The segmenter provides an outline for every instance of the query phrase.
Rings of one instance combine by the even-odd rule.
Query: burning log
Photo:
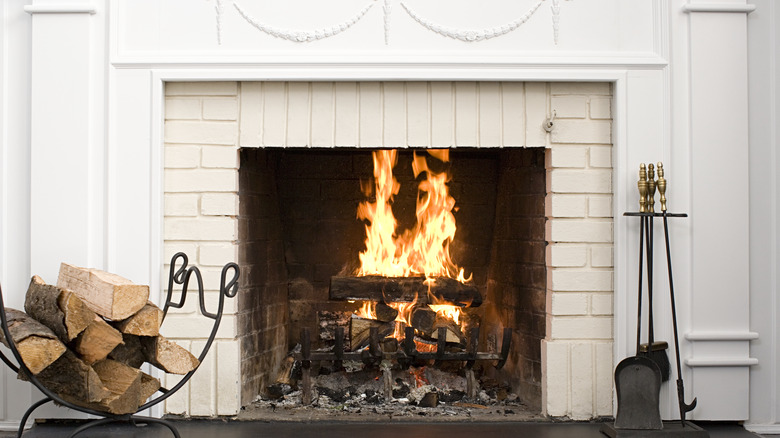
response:
[[[348,300],[386,302],[411,302],[416,300],[421,304],[428,304],[428,297],[429,285],[425,283],[425,277],[397,277],[367,276],[359,277],[333,276],[330,282],[330,299],[337,300]],[[482,302],[482,298],[478,290],[475,286],[464,284],[455,279],[443,277],[436,277],[430,286],[430,293],[437,301],[453,303],[465,307],[478,307]]]
[[[392,334],[395,328],[395,322],[384,322],[360,317],[356,315],[352,315],[350,322],[350,347],[351,351],[355,351],[369,344],[370,340],[370,331],[372,327],[378,328],[378,336],[380,339]]]
[[[390,306],[381,300],[380,302],[376,303],[375,309],[376,315],[376,319],[383,322],[390,322],[395,321],[398,315],[398,310]]]
[[[411,320],[412,326],[426,337],[431,339],[438,340],[438,328],[442,327],[446,328],[446,337],[445,342],[450,343],[464,343],[465,339],[459,327],[455,322],[448,318],[441,316],[434,311],[427,307],[420,307],[413,310],[411,316]]]

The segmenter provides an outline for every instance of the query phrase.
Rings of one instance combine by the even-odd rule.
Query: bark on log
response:
[[[149,288],[145,285],[138,285],[120,276],[95,269],[82,268],[62,263],[60,269],[57,285],[62,288],[71,290],[81,298],[86,304],[91,309],[100,315],[115,321],[126,319],[141,309],[147,302],[149,294]]]
[[[94,312],[89,309],[80,298],[68,290],[62,289],[56,286],[47,284],[38,276],[33,276],[27,291],[25,302],[25,310],[30,316],[51,329],[59,338],[62,342],[67,343],[74,339],[88,327],[94,320],[96,316]]]
[[[437,316],[435,312],[426,306],[418,307],[413,310],[410,317],[411,326],[413,327],[429,337],[433,331],[434,324]]]
[[[98,402],[111,395],[93,368],[87,365],[70,350],[66,350],[55,362],[35,376],[45,387],[69,401],[84,403],[93,402]],[[20,373],[19,377],[22,381],[28,379]]]
[[[106,358],[110,352],[114,350],[116,346],[123,342],[123,337],[121,333],[115,329],[101,318],[96,316],[92,323],[77,337],[73,344],[73,348],[87,364],[92,364]]]
[[[186,374],[198,367],[199,363],[198,359],[185,349],[177,344],[166,339],[165,337],[159,335],[156,337],[141,337],[141,342],[147,362],[168,373],[181,375]]]
[[[330,283],[330,299],[337,300],[342,300],[400,302],[413,302],[416,296],[419,304],[429,304],[428,296],[429,286],[424,283],[425,277],[391,277],[371,276],[357,277],[333,276]],[[430,292],[438,300],[463,306],[478,307],[482,302],[482,298],[478,290],[475,286],[463,284],[453,278],[437,277],[430,286]]]
[[[58,301],[63,290],[53,285],[47,285],[38,275],[32,277],[25,297],[24,310],[28,315],[49,328],[64,342],[67,342],[74,338],[69,337],[67,330],[64,323],[65,315],[61,310]]]
[[[120,332],[140,336],[157,336],[163,319],[163,313],[161,309],[149,301],[143,308],[133,315],[126,319],[121,321],[115,322],[114,325]]]
[[[15,309],[7,308],[6,315],[9,331],[15,345],[28,369],[35,375],[40,373],[55,362],[65,353],[67,349],[54,332],[25,313]],[[0,329],[0,340],[5,346],[9,345]]]
[[[363,318],[353,314],[350,323],[350,347],[351,351],[356,351],[359,349],[368,345],[370,340],[370,331],[371,327],[377,327],[379,339],[380,340],[392,334],[395,328],[395,322],[384,322]]]
[[[398,315],[398,310],[390,306],[384,302],[381,301],[376,303],[375,309],[377,320],[384,322],[389,322],[394,321]]]
[[[135,368],[140,368],[142,364],[147,360],[139,337],[134,335],[126,334],[122,335],[123,342],[115,347],[108,355],[109,358]]]

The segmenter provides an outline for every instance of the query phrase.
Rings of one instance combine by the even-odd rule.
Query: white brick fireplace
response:
[[[238,147],[412,147],[549,147],[548,242],[548,321],[542,356],[544,413],[583,419],[612,414],[613,324],[612,200],[611,91],[610,83],[426,82],[305,83],[261,82],[168,83],[165,90],[164,261],[182,249],[195,256],[193,261],[218,270],[225,261],[238,259]],[[233,414],[239,409],[238,346],[226,354],[216,354],[187,389],[169,400],[167,411],[195,415]],[[217,347],[221,350],[231,343],[238,345],[235,322],[229,316]],[[189,326],[183,319],[198,320],[192,308],[174,316],[171,325]],[[557,114],[549,134],[542,128],[551,113]],[[200,346],[196,336],[187,335],[180,341]]]
[[[748,133],[766,133],[748,122],[747,13],[756,8],[742,0],[712,2],[677,0],[502,0],[483,5],[465,0],[348,0],[337,5],[313,0],[282,2],[238,0],[94,0],[69,3],[11,0],[1,6],[2,146],[0,279],[9,304],[18,308],[31,274],[52,281],[61,260],[110,270],[161,292],[166,262],[173,250],[187,250],[204,269],[208,288],[212,289],[217,267],[236,257],[236,152],[239,147],[290,146],[524,146],[549,148],[548,295],[543,409],[550,415],[584,419],[614,413],[610,370],[632,352],[639,226],[621,213],[637,209],[636,174],[639,162],[665,162],[671,210],[691,215],[671,225],[685,387],[700,400],[693,419],[742,420],[771,426],[779,416],[761,403],[777,390],[774,326],[768,323],[774,314],[773,267],[764,266],[777,245],[749,232],[749,224],[770,234],[772,227],[754,219],[774,215],[771,205],[749,215],[749,198],[760,199],[755,182],[773,181],[774,170],[761,170],[773,155],[762,149],[748,161]],[[168,411],[202,415],[232,415],[240,408],[235,308],[229,308],[214,349],[187,389],[167,404]],[[365,96],[395,129],[376,130],[374,121],[343,129],[304,118],[290,119],[292,102],[286,113],[253,111],[282,95],[318,115],[339,107],[338,93],[352,86],[356,97],[371,88]],[[473,121],[444,129],[403,119],[423,101],[433,115],[436,93],[449,86],[452,117],[469,110]],[[4,370],[3,420],[12,426],[35,395]],[[197,349],[201,338],[186,309],[168,321],[169,335]],[[676,394],[666,386],[662,389],[662,416],[675,419]],[[671,340],[671,320],[658,301],[657,337]],[[752,15],[762,26],[778,14],[771,2],[756,1],[760,6]],[[555,127],[549,135],[540,126],[555,109]],[[507,111],[519,113],[522,124],[506,123]],[[62,416],[55,408],[35,411],[41,417]],[[664,297],[666,277],[659,271],[656,286]]]

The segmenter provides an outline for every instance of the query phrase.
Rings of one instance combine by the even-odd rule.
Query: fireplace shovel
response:
[[[638,290],[637,348],[635,356],[625,358],[617,365],[614,375],[618,406],[614,425],[614,429],[658,430],[663,428],[659,407],[661,379],[661,372],[657,364],[646,356],[639,355],[641,327],[641,318],[643,259],[646,217],[640,217],[639,283]]]

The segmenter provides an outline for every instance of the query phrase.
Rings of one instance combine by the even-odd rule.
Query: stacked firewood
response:
[[[65,401],[81,406],[112,414],[134,413],[151,396],[161,388],[159,380],[141,371],[138,367],[147,362],[168,373],[185,374],[197,368],[198,360],[186,350],[159,334],[163,311],[149,301],[149,286],[135,284],[121,276],[94,269],[82,268],[63,263],[60,268],[57,285],[48,285],[38,276],[33,276],[26,295],[24,311],[6,309],[9,331],[26,367],[45,386]],[[0,330],[0,340],[8,347],[7,341]],[[27,376],[20,370],[19,379],[28,380]]]

